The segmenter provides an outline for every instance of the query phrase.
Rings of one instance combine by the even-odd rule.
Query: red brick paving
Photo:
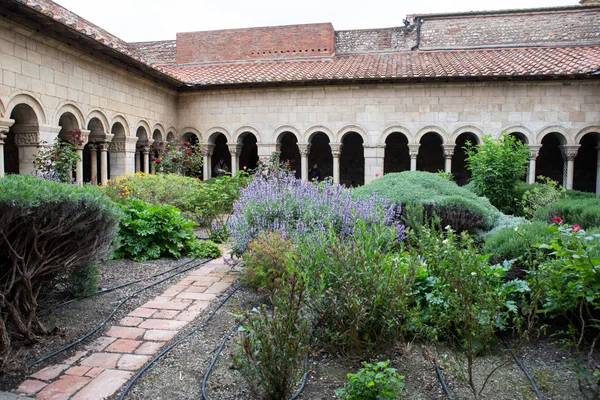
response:
[[[210,302],[229,287],[238,275],[230,266],[224,265],[222,259],[216,259],[194,271],[158,296],[132,311],[125,317],[112,326],[100,337],[87,346],[85,351],[79,351],[62,363],[48,366],[38,371],[20,385],[16,392],[26,395],[33,395],[40,400],[57,400],[62,399],[83,400],[99,400],[112,396],[169,341],[210,306]]]

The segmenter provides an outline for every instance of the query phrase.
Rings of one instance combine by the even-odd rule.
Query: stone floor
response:
[[[191,273],[157,297],[134,310],[125,317],[107,329],[103,335],[61,363],[48,366],[34,373],[18,387],[16,392],[42,400],[59,400],[63,399],[86,400],[95,400],[104,399],[112,395],[122,387],[164,346],[189,324],[193,321],[222,293],[238,278],[238,272],[231,266],[225,263],[223,257],[211,261]]]

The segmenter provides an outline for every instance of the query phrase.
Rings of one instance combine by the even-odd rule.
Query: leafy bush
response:
[[[537,178],[542,183],[531,184],[529,189],[525,191],[521,199],[520,204],[522,208],[522,212],[524,216],[530,219],[534,217],[535,212],[539,209],[552,203],[558,200],[562,193],[558,182],[552,180],[552,179],[541,176]]]
[[[303,283],[295,274],[291,274],[270,295],[271,305],[263,305],[257,310],[253,310],[249,315],[248,320],[240,329],[243,334],[235,359],[240,372],[248,384],[252,393],[256,398],[270,400],[288,399],[301,376],[303,362],[309,349],[309,321],[303,310],[303,304],[305,297],[305,287]]]
[[[194,223],[183,217],[177,208],[167,205],[152,205],[135,198],[131,198],[121,205],[124,215],[119,224],[119,240],[118,247],[115,253],[115,258],[127,258],[138,262],[167,256],[178,258],[185,254],[194,256],[198,246],[193,229]]]
[[[172,144],[167,145],[163,154],[158,157],[151,160],[155,165],[156,171],[171,174],[178,174],[186,176],[201,178],[202,174],[203,157],[201,151],[200,145],[195,145],[185,141],[181,146],[178,147]]]
[[[442,226],[451,225],[456,231],[478,229],[489,229],[501,213],[490,204],[488,200],[477,196],[471,192],[433,173],[417,171],[407,171],[405,172],[387,174],[369,184],[355,189],[354,194],[355,198],[362,199],[377,195],[393,203],[404,206],[408,204],[419,204],[424,207],[426,214],[430,217],[434,212],[441,220]],[[404,216],[405,221],[411,217]]]
[[[99,269],[95,263],[91,263],[79,268],[75,269],[69,278],[72,286],[75,297],[80,298],[88,297],[94,295],[98,289]]]
[[[195,257],[202,258],[217,258],[222,254],[221,250],[217,244],[210,240],[201,240],[203,241],[198,241],[194,244],[192,246],[189,254]]]
[[[562,198],[577,199],[591,199],[598,198],[598,196],[594,193],[590,192],[586,192],[574,190],[565,190],[563,193]]]
[[[596,198],[570,199],[563,199],[537,210],[535,214],[535,219],[549,223],[552,223],[554,217],[559,217],[567,224],[578,224],[584,229],[588,229],[594,227],[600,227],[600,198]]]
[[[526,254],[528,250],[527,244],[525,240],[532,244],[541,243],[547,243],[551,240],[553,235],[547,231],[548,224],[540,221],[535,221],[531,223],[520,224],[517,228],[518,232],[512,227],[502,229],[485,237],[485,241],[482,247],[483,252],[490,255],[490,262],[496,263],[517,258]]]
[[[22,175],[9,175],[0,180],[0,267],[0,360],[9,351],[11,336],[30,343],[36,341],[37,335],[45,333],[45,329],[37,317],[37,296],[41,289],[57,276],[71,273],[105,257],[108,253],[111,242],[116,234],[120,213],[118,207],[100,190],[92,186],[69,185]]]
[[[387,361],[374,364],[363,362],[363,367],[355,374],[347,374],[349,381],[344,388],[337,389],[336,393],[341,400],[394,400],[404,396],[404,377],[398,374],[394,368],[388,368],[390,361]]]
[[[520,180],[525,176],[529,152],[528,147],[517,139],[507,134],[503,134],[499,139],[495,139],[488,135],[483,137],[481,144],[474,146],[471,142],[466,142],[465,151],[467,155],[466,162],[467,167],[472,174],[472,180],[476,194],[487,197],[493,205],[505,213],[512,214],[517,210],[515,189]]]
[[[291,243],[289,239],[283,238],[279,232],[268,233],[262,232],[259,237],[248,244],[248,249],[242,256],[245,264],[245,268],[242,274],[242,280],[253,288],[260,290],[272,291],[279,281],[287,275],[288,271],[288,262],[287,258],[291,252]]]
[[[350,357],[363,356],[398,338],[402,332],[402,322],[406,318],[411,295],[411,287],[415,271],[406,254],[397,254],[396,229],[381,224],[368,227],[366,221],[358,221],[354,227],[354,232],[350,237],[344,238],[331,229],[301,241],[297,245],[295,260],[296,267],[304,274],[308,292],[308,304],[318,320],[317,333],[325,343],[337,348]]]
[[[520,225],[527,224],[530,222],[522,217],[516,217],[511,215],[501,214],[495,222],[491,229],[488,231],[483,231],[478,232],[481,236],[486,237],[495,234],[500,231],[504,229],[509,228],[513,229]]]
[[[69,131],[66,139],[56,137],[54,144],[50,146],[45,142],[41,142],[38,151],[34,156],[34,170],[36,175],[42,178],[65,183],[72,183],[73,179],[73,172],[77,161],[81,161],[76,149],[84,143],[79,129],[74,129]]]
[[[364,200],[352,200],[352,192],[340,185],[336,185],[329,181],[320,183],[304,182],[285,172],[269,175],[257,174],[252,182],[245,188],[241,190],[240,199],[234,203],[234,211],[228,225],[231,231],[232,250],[236,254],[242,254],[250,241],[255,240],[262,231],[277,231],[293,240],[297,237],[305,237],[313,235],[317,232],[325,232],[332,228],[338,233],[346,236],[352,233],[356,221],[363,220],[370,224],[384,222],[392,225],[397,214],[397,207],[385,207],[383,202],[374,197]],[[399,237],[403,234],[401,226],[397,225]]]

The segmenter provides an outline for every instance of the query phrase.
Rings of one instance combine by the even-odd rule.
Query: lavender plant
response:
[[[403,240],[405,228],[396,221],[401,209],[395,205],[389,206],[387,202],[373,196],[367,199],[359,199],[353,200],[351,190],[333,183],[329,180],[322,183],[306,182],[296,179],[291,173],[279,172],[268,175],[257,174],[255,178],[241,193],[239,200],[234,203],[233,214],[229,222],[233,253],[240,255],[245,251],[249,242],[257,238],[261,232],[270,231],[280,232],[282,236],[295,241],[299,237],[311,236],[319,232],[327,232],[332,228],[338,235],[347,236],[353,233],[357,220],[365,221],[367,225],[376,224],[395,225],[398,240]]]

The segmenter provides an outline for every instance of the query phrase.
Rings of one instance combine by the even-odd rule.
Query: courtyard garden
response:
[[[590,193],[564,190],[553,180],[540,176],[535,184],[524,184],[528,152],[526,146],[506,134],[497,140],[485,138],[479,146],[465,146],[471,183],[458,187],[450,174],[413,171],[387,174],[361,187],[349,189],[328,180],[309,182],[298,180],[276,155],[261,160],[256,170],[202,181],[191,176],[201,165],[201,157],[184,145],[182,154],[153,161],[162,173],[119,177],[103,187],[69,184],[73,157],[61,159],[61,143],[39,163],[39,177],[10,175],[0,180],[0,390],[14,391],[43,368],[77,363],[67,361],[99,341],[116,320],[142,325],[150,320],[132,321],[132,313],[178,296],[174,288],[184,282],[192,294],[180,308],[159,311],[161,320],[172,318],[178,329],[153,352],[147,352],[139,364],[107,398],[247,399],[484,399],[598,399],[600,395],[600,359],[597,348],[600,335],[600,198]],[[203,270],[209,263],[220,262],[223,255],[228,260],[214,270]],[[143,342],[136,336],[128,340],[135,349]],[[207,286],[194,284],[205,274],[209,278]],[[192,299],[203,302],[203,308],[192,309]]]

